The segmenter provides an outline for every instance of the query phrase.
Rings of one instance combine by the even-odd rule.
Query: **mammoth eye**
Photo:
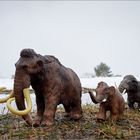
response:
[[[104,90],[104,94],[107,94],[109,91],[106,87]]]
[[[34,66],[31,68],[35,69],[38,67],[36,66]]]
[[[22,68],[25,69],[27,68],[27,65],[23,65]]]

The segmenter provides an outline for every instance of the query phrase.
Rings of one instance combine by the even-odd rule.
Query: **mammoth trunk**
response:
[[[16,72],[14,82],[14,94],[17,107],[19,110],[24,110],[26,108],[25,105],[24,97],[23,93],[23,89],[28,88],[30,85],[30,76],[25,73],[24,71],[20,70],[16,70]],[[28,114],[23,116],[22,116],[25,121],[29,124],[31,124],[31,120]]]
[[[98,103],[99,103],[94,95],[91,91],[89,91],[90,97],[93,103],[97,104]]]

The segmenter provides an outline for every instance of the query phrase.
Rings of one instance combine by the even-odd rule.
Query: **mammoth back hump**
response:
[[[55,62],[61,65],[62,65],[60,62],[55,56],[51,55],[47,55],[43,56],[45,57],[47,63],[50,63]]]
[[[50,63],[51,64],[52,62],[52,65],[48,65],[50,66],[48,67],[52,74],[54,72],[56,77],[57,76],[62,80],[60,81],[64,84],[61,85],[70,85],[74,87],[76,86],[81,87],[80,79],[79,78],[75,72],[73,70],[62,65],[59,60],[55,57],[51,55],[46,55],[44,56],[48,64]],[[53,65],[53,62],[55,64],[57,63],[58,65]],[[53,67],[55,66],[55,68]]]
[[[64,83],[72,84],[74,87],[76,83],[76,85],[79,84],[80,84],[80,80],[76,73],[71,69],[66,67],[63,67],[60,72],[60,74],[61,78]]]

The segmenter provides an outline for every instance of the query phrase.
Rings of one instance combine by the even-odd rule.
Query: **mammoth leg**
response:
[[[50,95],[46,97],[45,98],[45,112],[44,110],[43,120],[41,124],[43,126],[47,126],[45,125],[50,126],[54,124],[55,113],[57,108],[58,101],[58,97],[53,95],[48,94]]]
[[[82,116],[82,111],[81,104],[81,100],[77,101],[79,100],[76,100],[72,102],[71,105],[71,113],[70,114],[72,119],[77,120],[81,118]]]
[[[33,125],[35,126],[39,126],[43,118],[43,116],[45,108],[45,104],[44,99],[42,95],[36,94],[36,98],[37,110],[37,114]]]
[[[111,113],[111,120],[115,121],[119,119],[119,114]]]
[[[71,110],[71,106],[69,105],[63,104],[65,111],[66,112],[65,117],[69,117],[70,115]]]
[[[140,109],[140,103],[138,103],[138,109]]]
[[[104,104],[101,103],[100,106],[99,111],[97,115],[97,119],[98,121],[103,120],[103,121],[106,120],[106,109],[104,105]]]
[[[127,100],[129,108],[132,109],[134,109],[134,102],[129,100]]]

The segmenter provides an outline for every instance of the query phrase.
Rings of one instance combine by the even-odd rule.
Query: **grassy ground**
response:
[[[77,121],[72,121],[65,118],[64,117],[64,111],[62,108],[58,108],[56,115],[56,118],[55,125],[51,127],[36,127],[38,128],[31,127],[27,127],[25,123],[21,118],[21,117],[10,115],[12,114],[1,115],[0,118],[0,139],[5,140],[11,140],[28,139],[33,140],[58,139],[62,140],[65,139],[80,139],[89,140],[96,139],[94,140],[103,139],[108,139],[112,140],[115,139],[136,140],[140,139],[140,112],[135,110],[125,110],[124,115],[121,120],[115,123],[108,121],[101,123],[97,122],[96,119],[96,115],[98,111],[98,107],[96,107],[92,105],[86,105],[84,106],[83,107],[83,117],[81,120]],[[32,113],[32,116],[34,116],[34,113]]]

